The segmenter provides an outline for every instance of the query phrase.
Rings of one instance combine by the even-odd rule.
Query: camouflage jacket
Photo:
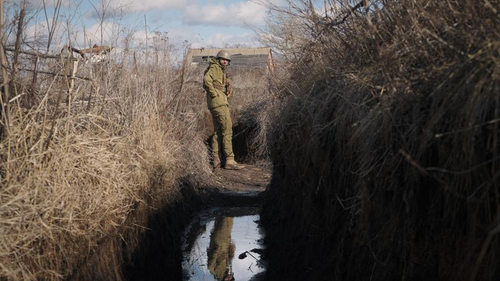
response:
[[[227,95],[231,91],[227,91],[228,85],[228,80],[225,71],[222,66],[216,58],[211,58],[209,67],[205,70],[203,82],[203,86],[206,92],[207,96],[207,104],[209,109],[213,109],[222,106],[228,106]]]

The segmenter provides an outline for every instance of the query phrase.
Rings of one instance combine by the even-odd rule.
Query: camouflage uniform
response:
[[[234,155],[232,145],[232,122],[227,100],[229,91],[227,91],[228,81],[224,67],[220,64],[218,59],[212,58],[209,66],[204,73],[203,86],[207,94],[207,104],[213,118],[214,130],[212,141],[212,155],[214,159],[218,159],[219,155],[219,146],[221,146],[226,160],[234,160]]]

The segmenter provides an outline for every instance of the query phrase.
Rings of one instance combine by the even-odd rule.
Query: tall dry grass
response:
[[[286,29],[272,37],[295,56],[289,54],[290,78],[285,88],[289,101],[274,124],[271,140],[274,177],[262,222],[283,227],[269,236],[286,242],[275,244],[269,258],[278,260],[284,256],[293,261],[295,270],[278,266],[269,273],[282,274],[273,277],[291,280],[324,280],[326,276],[344,280],[496,280],[500,275],[498,268],[498,222],[500,217],[499,176],[500,60],[499,1],[372,1],[366,9],[361,2],[337,1],[322,14],[309,5],[309,1],[294,1],[295,6],[281,11],[305,24],[299,41],[288,41]],[[291,250],[287,247],[292,241],[303,241]]]
[[[199,115],[187,115],[180,101],[198,98],[190,94],[180,95],[180,73],[170,58],[170,46],[167,41],[158,40],[159,44],[154,51],[148,51],[146,60],[144,51],[128,47],[112,59],[93,65],[80,63],[76,75],[89,79],[71,79],[73,60],[63,57],[59,59],[42,60],[34,76],[33,72],[13,72],[13,65],[9,65],[10,85],[10,124],[2,123],[3,135],[0,141],[0,253],[0,279],[13,280],[60,280],[75,277],[106,239],[122,240],[125,246],[116,248],[113,253],[99,251],[102,260],[132,253],[137,245],[138,235],[145,230],[148,215],[177,198],[179,191],[179,180],[186,177],[202,178],[210,173],[206,148],[198,131]],[[115,266],[96,278],[114,280],[121,279],[120,261],[114,262]],[[34,69],[32,57],[18,52],[24,67]],[[146,206],[141,214],[134,213],[141,204]]]
[[[242,160],[246,162],[257,162],[268,161],[269,157],[268,146],[266,142],[268,130],[271,122],[270,117],[274,111],[267,109],[273,105],[276,99],[272,91],[271,77],[276,74],[264,68],[256,69],[242,70],[231,72],[231,79],[235,92],[234,96],[229,99],[231,113],[236,127],[235,136],[235,140],[236,152],[244,146],[245,154]]]

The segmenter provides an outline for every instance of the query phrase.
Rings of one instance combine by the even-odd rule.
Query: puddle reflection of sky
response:
[[[256,221],[259,220],[259,215],[250,215],[252,216],[233,217],[230,235],[230,241],[225,241],[223,247],[229,245],[234,245],[234,253],[231,254],[231,269],[234,274],[235,281],[242,281],[249,280],[257,274],[265,270],[254,258],[249,255],[244,259],[239,259],[238,256],[242,253],[257,248],[262,248],[259,242],[262,236]],[[183,280],[190,281],[220,281],[209,271],[209,259],[208,250],[210,246],[210,239],[216,235],[220,237],[222,232],[217,226],[217,234],[214,234],[214,228],[216,225],[215,219],[208,222],[204,231],[197,239],[188,253],[188,248],[184,254],[183,269],[187,273]],[[252,253],[253,257],[260,258],[260,254]],[[218,217],[218,221],[227,220],[227,218]],[[218,260],[222,260],[219,256]]]

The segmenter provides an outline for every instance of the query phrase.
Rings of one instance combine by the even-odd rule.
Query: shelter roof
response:
[[[271,48],[265,47],[260,48],[225,48],[231,55],[231,66],[234,67],[254,68],[257,67],[265,67],[269,66],[273,64]],[[187,65],[192,66],[205,66],[209,61],[211,57],[215,57],[216,55],[221,49],[211,49],[201,48],[199,49],[189,49],[187,55],[186,61]]]

